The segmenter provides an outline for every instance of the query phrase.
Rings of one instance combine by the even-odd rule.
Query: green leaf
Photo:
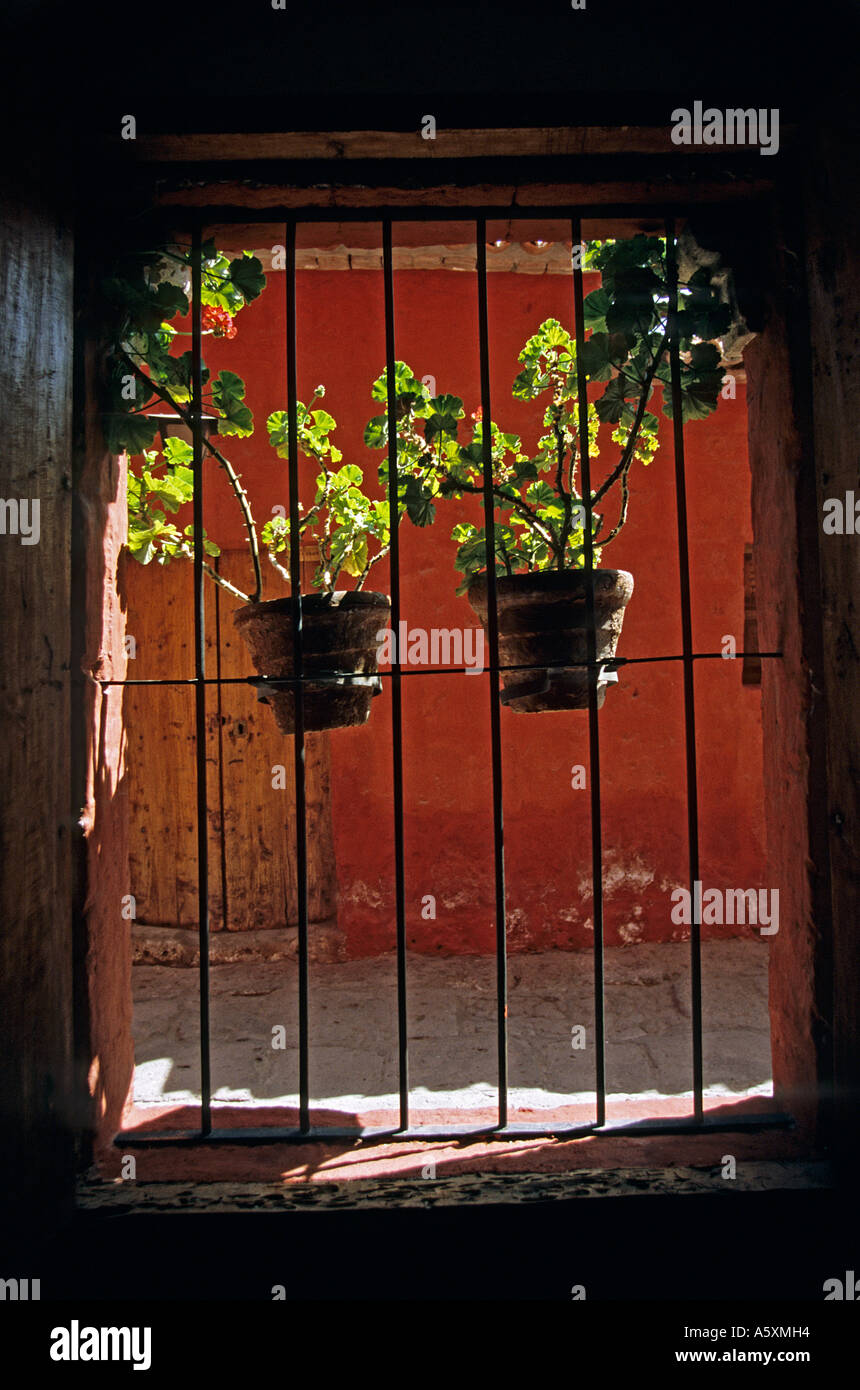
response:
[[[140,454],[153,443],[158,430],[158,424],[146,416],[115,412],[102,415],[103,434],[108,451],[113,454],[119,454],[125,451],[132,455]]]
[[[242,256],[230,262],[228,274],[234,286],[240,291],[246,302],[251,302],[260,295],[266,284],[266,278],[259,259],[246,251]]]
[[[657,315],[654,296],[663,288],[662,281],[649,269],[636,267],[620,272],[615,278],[612,304],[606,315],[606,325],[610,333],[632,334],[637,337],[647,333],[653,325]]]
[[[583,304],[584,314],[584,322],[586,329],[590,328],[598,332],[604,332],[606,328],[606,314],[611,307],[612,301],[606,289],[601,287],[593,291],[585,297]]]
[[[433,522],[436,510],[431,495],[426,492],[417,478],[409,477],[406,482],[404,493],[406,512],[413,524],[420,527],[425,527]]]
[[[625,404],[625,386],[622,378],[616,377],[609,382],[602,396],[594,403],[599,419],[604,422],[618,423],[621,419]]]
[[[279,457],[287,458],[289,450],[289,416],[287,411],[281,410],[272,413],[267,419],[266,423],[270,444],[276,448]]]
[[[711,372],[716,369],[720,361],[720,353],[717,347],[711,343],[699,343],[692,346],[690,354],[690,365],[697,372]]]
[[[464,416],[463,402],[460,398],[452,395],[439,395],[429,402],[430,412],[425,418],[425,438],[429,444],[440,434],[456,436],[458,428],[457,422]]]
[[[217,434],[224,436],[230,436],[247,437],[253,434],[253,416],[250,408],[243,404],[232,406],[230,413],[224,417],[217,427]]]
[[[285,517],[276,516],[265,522],[261,530],[261,541],[271,552],[278,553],[289,550],[289,522]]]
[[[541,326],[540,332],[545,349],[560,346],[568,346],[570,342],[570,335],[556,319],[548,319]]]
[[[349,464],[343,466],[337,473],[333,475],[332,482],[337,488],[359,487],[363,481],[363,474],[361,469],[355,465]]]
[[[398,399],[405,398],[406,403],[429,402],[429,390],[414,374],[409,366],[400,360],[395,365],[395,392]],[[372,385],[371,395],[374,400],[387,402],[387,367]]]
[[[583,346],[582,350],[581,361],[588,379],[595,381],[607,381],[612,375],[612,366],[609,353],[609,335],[604,332],[593,333]]]
[[[184,465],[192,462],[194,454],[193,446],[186,441],[175,437],[169,437],[165,442],[163,452],[165,458],[170,465]]]
[[[366,536],[361,536],[353,541],[351,550],[347,552],[342,562],[342,568],[353,577],[360,577],[366,565],[368,556],[368,546]]]
[[[519,483],[529,480],[533,480],[538,478],[539,474],[536,460],[527,458],[515,460],[514,469],[515,480]]]
[[[378,449],[387,446],[388,438],[387,415],[381,415],[372,418],[365,427],[364,434],[364,442],[369,448]]]
[[[149,286],[145,282],[133,283],[119,276],[106,278],[102,283],[103,292],[110,302],[125,312],[131,325],[141,332],[153,332],[159,329],[163,320],[172,318],[177,314],[187,314],[189,307],[188,301],[181,288],[168,282],[161,282],[155,287]]]
[[[253,417],[249,407],[243,403],[246,389],[243,379],[229,370],[222,370],[212,383],[212,392],[213,404],[223,419],[218,426],[219,435],[246,437],[253,433]]]

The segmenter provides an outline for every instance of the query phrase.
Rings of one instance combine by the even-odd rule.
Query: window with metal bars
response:
[[[320,683],[319,671],[309,674],[303,660],[305,602],[302,585],[299,503],[296,258],[298,229],[303,223],[367,221],[367,211],[307,209],[300,219],[284,212],[285,282],[285,368],[289,494],[289,562],[294,670],[290,675],[227,678],[207,672],[203,529],[204,508],[200,258],[202,219],[192,229],[192,371],[195,675],[189,679],[195,699],[201,1087],[199,1131],[134,1134],[134,1144],[170,1144],[189,1137],[212,1142],[304,1141],[311,1137],[372,1140],[459,1137],[573,1136],[598,1131],[652,1133],[786,1123],[772,1112],[708,1118],[703,1099],[702,1018],[702,945],[699,921],[690,927],[690,1059],[692,1114],[607,1127],[604,925],[605,907],[598,672],[606,672],[607,660],[598,657],[595,608],[592,481],[588,444],[588,388],[582,348],[586,341],[582,265],[574,258],[571,273],[572,319],[577,350],[577,404],[581,452],[587,652],[574,669],[595,674],[587,683],[588,761],[593,909],[594,1047],[594,1118],[588,1125],[524,1124],[510,1120],[508,1060],[508,955],[500,679],[507,669],[500,657],[497,568],[487,546],[486,591],[490,753],[486,790],[492,813],[492,874],[494,893],[497,1117],[492,1125],[416,1125],[410,1109],[409,1022],[405,885],[403,767],[403,679],[432,673],[404,669],[401,651],[380,678],[389,682],[392,714],[392,805],[395,891],[398,1120],[392,1127],[355,1129],[315,1124],[310,1092],[308,859],[305,710],[309,687]],[[231,683],[251,683],[263,692],[292,694],[296,820],[295,855],[297,893],[299,1106],[297,1126],[240,1130],[213,1127],[211,1074],[209,844],[207,825],[206,690]],[[666,317],[677,517],[677,559],[680,584],[681,650],[612,660],[613,671],[639,663],[678,662],[683,680],[687,868],[691,898],[700,876],[695,662],[723,659],[724,651],[696,652],[693,640],[683,413],[681,406],[676,212],[664,224],[668,295]],[[476,336],[480,368],[480,412],[484,421],[492,420],[488,286],[488,227],[497,219],[566,219],[572,246],[581,246],[583,209],[573,216],[568,209],[422,209],[381,210],[382,254],[388,421],[397,418],[394,232],[398,221],[473,221],[477,286]],[[388,430],[392,631],[398,632],[402,614],[397,432]],[[484,528],[488,536],[494,533],[495,511],[491,436],[483,431],[482,450]],[[643,209],[600,209],[601,216],[634,217]],[[756,660],[778,657],[779,652],[754,653]],[[258,220],[272,223],[269,209]]]

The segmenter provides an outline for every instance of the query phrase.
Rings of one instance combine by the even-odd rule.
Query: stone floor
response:
[[[324,1123],[354,1122],[355,1116],[393,1111],[397,1098],[397,1032],[395,960],[389,957],[312,966],[310,978],[310,1096]],[[620,1101],[637,1101],[637,1113],[666,1111],[666,1098],[689,1097],[691,1086],[689,947],[685,944],[651,944],[607,949],[605,979],[607,1093]],[[413,1112],[486,1112],[496,1101],[495,965],[491,958],[466,957],[443,959],[408,957],[410,1087]],[[509,1061],[512,1110],[534,1115],[594,1101],[593,973],[589,954],[552,952],[509,958]],[[240,1110],[297,1104],[297,965],[289,961],[220,965],[210,971],[213,1103]],[[767,998],[768,942],[752,938],[703,944],[703,1036],[705,1092],[711,1109],[723,1099],[772,1094]],[[197,970],[141,965],[134,968],[135,1106],[191,1105],[199,1093]],[[585,1048],[571,1046],[577,1028],[584,1028]],[[282,1026],[286,1046],[272,1046]]]

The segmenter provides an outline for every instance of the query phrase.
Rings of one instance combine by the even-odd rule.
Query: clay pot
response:
[[[584,570],[540,572],[497,577],[497,601],[499,628],[499,666],[533,667],[538,669],[502,672],[501,702],[515,711],[530,712],[587,708],[589,684],[597,682],[597,707],[604,705],[607,684],[617,681],[617,675],[575,666],[588,661],[586,598],[588,577]],[[602,569],[593,571],[597,661],[608,661],[615,655],[626,605],[633,593],[633,576],[625,571]],[[468,589],[468,599],[487,630],[487,575],[476,575]]]
[[[337,591],[332,595],[313,594],[302,600],[303,715],[306,732],[362,725],[368,720],[372,697],[381,691],[377,657],[379,644],[375,634],[389,624],[390,598],[375,592]],[[294,676],[292,602],[289,597],[244,606],[234,611],[233,620],[248,648],[258,674],[272,678]],[[258,700],[271,704],[280,732],[294,734],[294,692],[288,687],[276,688],[258,686]]]

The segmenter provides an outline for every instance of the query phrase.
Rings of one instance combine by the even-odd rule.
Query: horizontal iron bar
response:
[[[626,665],[692,660],[727,659],[722,652],[710,653],[691,653],[689,657],[679,654],[630,658],[618,657],[590,663],[543,663],[539,665],[499,665],[497,672],[542,671],[548,669],[555,671],[605,668],[610,671]],[[333,680],[347,676],[368,676],[366,672],[321,672],[301,677],[207,677],[204,684],[221,685],[241,684],[282,686],[294,684],[300,679],[306,683],[322,683],[330,673]],[[127,679],[123,680],[103,679],[96,682],[103,687],[137,685],[194,685],[198,683],[194,677],[176,678]],[[440,675],[475,674],[475,667],[413,668],[401,669],[400,675]],[[749,653],[737,652],[732,660],[740,660],[744,658],[782,659],[783,651],[765,652],[754,651]],[[372,674],[384,679],[392,675],[392,671],[379,671]],[[487,664],[479,674],[493,671],[493,667]]]
[[[542,1126],[535,1124],[511,1122],[501,1128],[489,1126],[454,1125],[444,1128],[437,1126],[412,1126],[408,1129],[345,1127],[312,1127],[304,1133],[295,1127],[273,1127],[222,1129],[215,1128],[205,1136],[195,1130],[160,1131],[143,1134],[128,1130],[120,1131],[114,1138],[114,1146],[120,1148],[184,1147],[209,1144],[245,1146],[276,1143],[343,1142],[374,1144],[383,1142],[512,1141],[535,1138],[567,1140],[592,1136],[624,1136],[720,1133],[761,1129],[791,1129],[794,1123],[790,1116],[780,1113],[763,1112],[740,1115],[732,1119],[705,1116],[702,1121],[681,1117],[634,1121],[622,1124],[566,1126]]]

